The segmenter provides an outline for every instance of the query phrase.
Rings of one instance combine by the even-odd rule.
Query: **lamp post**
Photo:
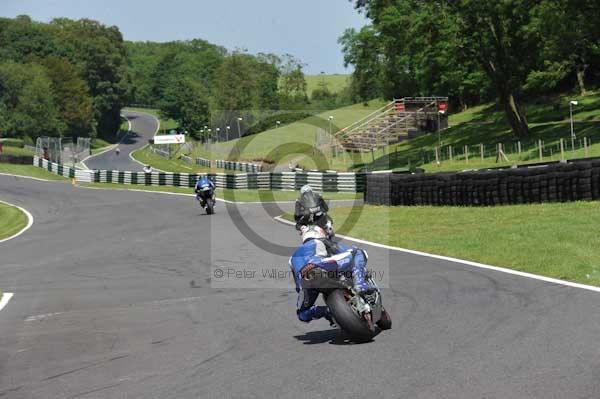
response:
[[[438,147],[442,148],[441,147],[441,115],[445,112],[443,111],[438,111],[438,122],[437,126],[438,140]]]
[[[210,127],[208,130],[208,137],[211,143],[213,143],[212,138],[213,140],[212,135],[212,130]]]
[[[573,155],[574,153],[574,147],[575,137],[573,119],[573,105],[577,106],[579,101],[571,100],[569,104],[570,116],[570,125],[571,133],[572,151]]]
[[[226,126],[226,141],[229,141],[229,134],[230,126],[228,126],[230,125]]]
[[[217,142],[221,141],[220,140],[220,128],[216,128],[216,134]]]
[[[240,123],[243,119],[242,117],[238,117],[237,120],[238,134],[238,138],[241,138],[241,134]]]

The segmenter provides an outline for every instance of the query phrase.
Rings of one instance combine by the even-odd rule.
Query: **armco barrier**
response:
[[[217,168],[227,169],[232,170],[237,170],[245,172],[262,172],[262,165],[243,162],[238,162],[222,160],[216,160],[216,164]]]
[[[197,158],[196,159],[196,164],[202,166],[211,168],[211,161],[208,159],[203,158],[199,157]]]
[[[48,171],[61,176],[68,178],[76,178],[76,169],[58,164],[50,162],[45,159],[35,156],[33,159],[33,164]]]
[[[370,204],[385,205],[441,205],[464,206],[484,206],[584,200],[600,200],[600,161],[592,161],[567,164],[557,164],[528,168],[480,171],[474,172],[423,174],[373,174],[368,176],[365,194],[365,201]]]
[[[214,181],[218,188],[246,189],[299,190],[304,184],[310,184],[316,191],[333,192],[360,192],[364,190],[367,173],[358,173],[284,172],[280,173],[270,172],[242,173],[237,174],[215,173],[203,174],[155,172],[150,173],[140,172],[100,170],[77,170],[52,163],[35,157],[34,164],[55,173],[74,178],[78,181],[85,182],[154,185],[185,187],[194,187],[199,176],[206,175]]]

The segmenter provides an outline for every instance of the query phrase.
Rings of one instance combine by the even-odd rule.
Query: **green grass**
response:
[[[216,189],[216,197],[232,201],[241,202],[285,201],[292,201],[298,198],[298,191],[270,190],[224,189]],[[84,187],[90,187],[110,189],[118,189],[139,190],[157,192],[166,192],[188,194],[195,194],[192,188],[161,186],[131,185],[110,183],[85,183],[80,185]],[[357,198],[362,198],[362,194],[348,193],[323,193],[323,197],[327,200],[353,200]]]
[[[152,152],[149,147],[144,147],[133,152],[132,155],[138,161],[146,165],[150,165],[154,168],[169,172],[190,173],[209,173],[226,172],[222,169],[212,168],[196,165],[190,165],[176,158],[172,159],[166,159]],[[228,171],[228,173],[234,173],[234,171]]]
[[[301,160],[308,156],[310,157],[314,147],[318,129],[329,131],[329,116],[334,116],[332,130],[335,131],[349,125],[384,105],[379,99],[369,102],[367,106],[360,104],[353,105],[321,113],[294,123],[253,135],[206,147],[201,145],[195,146],[194,155],[212,159],[222,159],[250,161],[255,161],[265,159],[287,165],[288,160],[295,159]]]
[[[335,208],[330,211],[338,233],[384,244],[464,259],[585,284],[600,285],[600,237],[597,233],[597,227],[600,223],[600,208],[597,202],[560,203],[493,207],[401,207],[363,206],[352,208]],[[378,221],[377,228],[373,227],[373,220]]]
[[[65,181],[69,180],[61,176],[56,175],[44,169],[31,165],[21,165],[4,163],[0,163],[0,173],[4,173],[37,178],[49,180]]]
[[[325,75],[310,75],[304,76],[307,84],[307,93],[310,98],[313,91],[318,88],[320,84],[324,81],[327,85],[328,90],[333,93],[338,93],[350,85],[350,75],[340,74],[333,74],[329,75],[323,74]]]
[[[15,207],[0,203],[0,240],[11,236],[17,233],[27,226],[28,220],[26,216],[22,211]],[[1,298],[1,292],[0,295]]]

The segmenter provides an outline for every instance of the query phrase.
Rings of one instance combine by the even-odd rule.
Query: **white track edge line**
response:
[[[3,293],[2,298],[0,301],[0,311],[5,307],[13,296],[15,294],[11,293]]]
[[[483,269],[495,271],[527,278],[538,280],[554,284],[587,290],[595,292],[600,292],[600,287],[587,285],[534,274],[481,263],[435,254],[386,245],[343,235],[336,234],[336,237],[340,237],[347,240],[372,246],[411,254],[426,257],[457,263]],[[273,218],[282,223],[290,225],[294,225],[294,223],[284,219],[280,216]]]
[[[17,237],[24,233],[33,225],[34,219],[31,213],[25,209],[17,205],[4,201],[0,200],[0,203],[15,207],[25,214],[28,219],[28,223],[25,227],[15,234],[11,236],[4,239],[0,239],[0,243],[2,243],[8,241]]]

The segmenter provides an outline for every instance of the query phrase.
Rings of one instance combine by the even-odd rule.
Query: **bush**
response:
[[[11,147],[15,147],[22,148],[24,144],[24,140],[23,139],[11,138],[9,139],[4,139],[0,140],[0,142],[4,145],[2,146]]]

